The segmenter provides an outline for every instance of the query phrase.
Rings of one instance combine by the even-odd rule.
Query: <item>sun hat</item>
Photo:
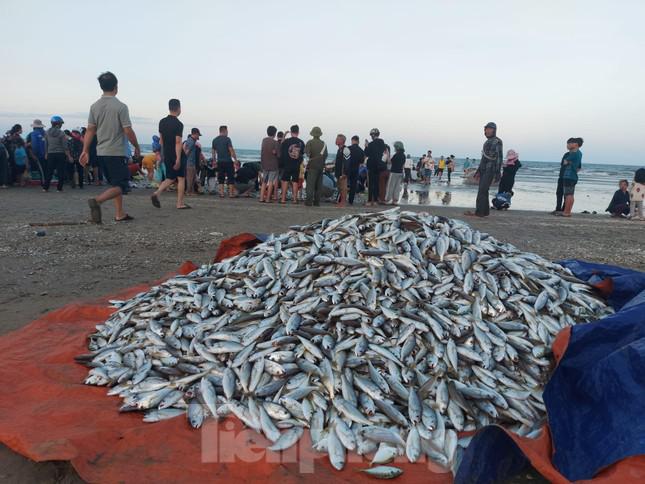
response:
[[[34,119],[33,123],[31,125],[32,128],[43,128],[45,127],[40,119]]]

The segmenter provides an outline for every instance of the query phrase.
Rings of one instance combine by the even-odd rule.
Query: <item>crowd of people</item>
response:
[[[212,156],[207,158],[202,148],[200,129],[192,128],[185,139],[179,99],[171,99],[168,104],[168,115],[159,121],[159,135],[152,138],[152,152],[143,156],[125,104],[117,99],[118,81],[114,74],[105,71],[98,79],[103,95],[90,108],[87,128],[63,129],[64,121],[61,116],[52,116],[48,130],[39,118],[32,121],[32,131],[24,138],[21,124],[15,124],[0,142],[0,187],[11,185],[24,186],[33,172],[38,173],[43,191],[48,191],[55,172],[59,193],[66,184],[82,189],[86,183],[108,184],[108,189],[88,201],[92,222],[102,222],[101,204],[114,199],[116,221],[128,221],[134,219],[123,208],[123,194],[129,191],[132,177],[140,175],[157,188],[150,197],[152,205],[160,209],[162,194],[170,189],[176,190],[176,209],[191,209],[184,197],[207,193],[236,197],[258,192],[259,203],[303,203],[307,206],[319,206],[322,198],[334,197],[338,206],[354,205],[357,193],[366,192],[367,205],[396,204],[407,195],[414,170],[419,184],[430,185],[433,178],[441,183],[445,174],[450,185],[456,165],[455,155],[441,156],[436,162],[430,149],[415,162],[400,140],[390,146],[382,139],[380,131],[374,127],[361,147],[360,136],[337,134],[335,141],[336,154],[331,158],[320,127],[311,128],[307,142],[300,138],[300,127],[295,124],[285,131],[278,131],[275,126],[268,126],[260,147],[260,162],[240,163],[226,125],[220,126],[218,136],[212,140]],[[511,149],[503,157],[503,142],[497,135],[497,125],[491,121],[484,128],[485,141],[478,167],[468,158],[464,165],[464,183],[479,184],[475,210],[466,212],[466,216],[487,217],[491,208],[502,210],[510,208],[516,174],[521,165],[518,153]],[[561,163],[556,192],[556,209],[551,213],[565,217],[571,217],[578,174],[582,167],[582,138],[570,138]],[[623,179],[607,210],[612,216],[644,219],[645,169],[639,169],[632,184]],[[492,183],[498,183],[497,193],[491,201],[489,193]],[[335,188],[330,192],[325,185],[330,178]]]

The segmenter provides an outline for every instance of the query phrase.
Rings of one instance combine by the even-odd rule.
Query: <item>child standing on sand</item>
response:
[[[645,168],[640,168],[635,173],[634,179],[630,187],[630,195],[631,203],[633,206],[633,210],[630,217],[634,220],[645,220]]]
[[[565,156],[563,162],[564,167],[563,174],[563,194],[565,198],[564,205],[564,209],[562,213],[557,212],[559,216],[570,217],[574,202],[574,197],[575,187],[578,181],[578,173],[581,168],[582,153],[579,149],[583,143],[583,138],[569,138],[567,145],[568,152]]]

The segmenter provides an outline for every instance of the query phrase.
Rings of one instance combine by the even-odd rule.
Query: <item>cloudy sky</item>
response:
[[[306,131],[319,124],[330,144],[337,132],[365,137],[371,127],[378,127],[388,143],[400,139],[415,156],[430,147],[435,154],[478,155],[483,141],[482,127],[487,121],[496,121],[506,148],[515,148],[525,160],[559,160],[568,136],[583,136],[586,162],[642,164],[645,127],[644,1],[552,0],[533,2],[510,0],[464,0],[283,2],[279,1],[210,2],[130,1],[93,2],[32,0],[28,4],[0,0],[0,53],[4,63],[0,80],[0,129],[5,130],[17,121],[28,127],[33,117],[65,116],[67,127],[85,124],[89,106],[100,94],[96,77],[103,70],[112,70],[120,80],[119,98],[128,104],[140,142],[148,144],[171,96],[182,99],[184,125],[200,127],[209,141],[220,124],[229,124],[231,137],[238,148],[257,148],[268,123],[283,129],[296,122]]]

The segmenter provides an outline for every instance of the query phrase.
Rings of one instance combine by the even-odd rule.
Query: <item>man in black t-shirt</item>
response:
[[[213,158],[217,165],[218,179],[220,197],[224,197],[224,188],[225,182],[229,187],[229,197],[235,197],[235,175],[234,162],[237,162],[237,157],[230,138],[228,136],[228,130],[227,126],[220,126],[219,131],[219,135],[212,141],[212,148]]]
[[[184,203],[185,182],[186,168],[186,157],[182,148],[183,134],[183,124],[177,119],[181,112],[180,100],[172,98],[169,102],[169,115],[161,120],[159,124],[160,142],[162,150],[162,157],[166,170],[166,179],[161,183],[156,191],[151,196],[152,203],[155,207],[160,208],[159,196],[175,182],[177,185],[177,209],[187,209],[191,207]]]
[[[300,174],[300,167],[303,161],[305,146],[304,142],[298,137],[299,133],[299,125],[293,125],[290,129],[291,137],[283,141],[281,145],[281,152],[280,156],[283,170],[282,179],[282,194],[281,203],[286,204],[286,196],[289,182],[291,182],[293,203],[298,203],[297,194],[298,196],[298,186]]]
[[[348,177],[348,185],[349,193],[348,200],[350,205],[353,205],[358,183],[359,173],[359,168],[364,163],[365,157],[365,152],[359,147],[360,138],[355,134],[351,139],[351,146],[349,147],[350,155],[349,165],[347,169]]]

